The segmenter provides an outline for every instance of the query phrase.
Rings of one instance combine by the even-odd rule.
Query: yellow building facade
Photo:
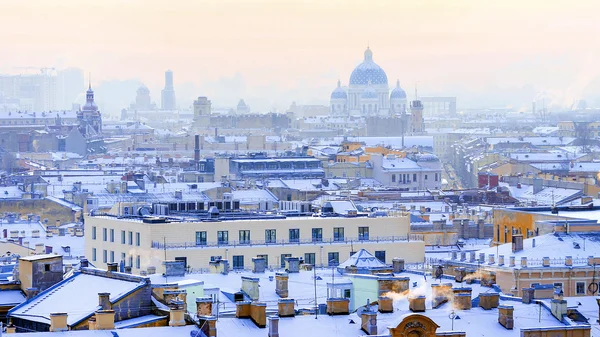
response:
[[[86,255],[97,268],[107,268],[107,263],[124,261],[125,266],[132,266],[132,273],[139,273],[149,267],[155,267],[157,271],[164,270],[163,261],[168,260],[184,260],[190,269],[207,269],[211,259],[227,259],[234,269],[247,269],[252,267],[252,257],[265,257],[268,266],[279,269],[284,263],[286,257],[300,257],[306,263],[318,266],[344,262],[353,252],[366,249],[388,264],[396,257],[404,258],[407,263],[424,262],[424,243],[422,235],[410,234],[409,217],[404,215],[375,218],[357,217],[323,218],[314,217],[298,218],[226,221],[212,222],[188,221],[153,223],[144,222],[140,219],[121,219],[111,216],[89,216],[85,219],[87,229],[85,235]]]

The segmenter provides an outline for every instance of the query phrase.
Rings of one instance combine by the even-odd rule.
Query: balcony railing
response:
[[[367,243],[388,242],[400,242],[423,241],[423,235],[419,234],[410,234],[402,236],[370,236],[368,239],[355,237],[346,237],[340,240],[332,238],[326,238],[320,241],[315,241],[311,238],[308,239],[278,240],[271,242],[263,240],[247,240],[242,242],[230,240],[226,243],[214,241],[197,243],[193,241],[189,242],[166,242],[166,244],[160,241],[153,241],[150,248],[157,249],[190,249],[218,247],[236,247],[259,246],[275,246],[298,245],[314,245],[337,244]]]

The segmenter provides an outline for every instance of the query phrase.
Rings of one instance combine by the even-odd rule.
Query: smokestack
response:
[[[199,170],[200,152],[200,137],[199,135],[195,135],[195,139],[194,156],[195,169],[198,170]]]

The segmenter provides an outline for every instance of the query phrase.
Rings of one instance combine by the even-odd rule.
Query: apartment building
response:
[[[233,269],[250,269],[253,257],[265,258],[267,266],[277,268],[284,266],[286,257],[297,257],[303,259],[305,263],[320,266],[335,265],[345,260],[354,252],[365,249],[371,252],[384,263],[389,264],[394,257],[404,258],[407,263],[423,262],[424,258],[424,243],[422,235],[410,234],[409,216],[405,215],[378,217],[357,216],[335,217],[289,217],[274,215],[261,215],[240,212],[223,215],[209,214],[210,218],[196,216],[157,218],[140,217],[122,218],[107,215],[86,217],[85,243],[87,256],[94,265],[100,268],[106,268],[108,263],[117,262],[125,266],[131,266],[133,272],[138,274],[153,266],[157,271],[164,270],[163,261],[168,260],[185,261],[188,267],[194,269],[208,269],[210,260],[227,259]]]

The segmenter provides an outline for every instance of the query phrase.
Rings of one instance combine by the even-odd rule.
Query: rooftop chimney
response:
[[[276,282],[276,293],[282,298],[287,298],[288,296],[288,283],[289,277],[288,273],[282,272],[277,272],[275,276]]]
[[[445,283],[443,284],[431,284],[432,292],[432,308],[436,308],[443,304],[447,302],[452,294],[452,283]]]
[[[405,265],[405,260],[400,258],[394,258],[392,261],[393,273],[400,273],[404,271]]]
[[[266,326],[266,303],[256,302],[252,302],[250,305],[250,317],[253,322],[260,328],[265,328]]]
[[[39,293],[39,289],[36,287],[28,287],[30,288],[26,288],[26,296],[27,300],[30,300],[35,297]]]
[[[204,297],[200,298],[196,298],[196,302],[197,316],[211,316],[212,314],[212,306],[213,302],[212,298],[208,297]]]
[[[195,135],[195,140],[194,155],[194,159],[195,169],[198,170],[199,170],[200,152],[200,135]]]
[[[378,311],[382,313],[391,313],[394,311],[393,308],[393,302],[392,298],[388,297],[383,297],[381,295],[378,299]]]
[[[563,317],[567,314],[567,302],[563,297],[563,292],[561,288],[557,288],[554,292],[554,296],[552,300],[551,301],[551,311],[554,317],[560,321],[562,322],[563,321]]]
[[[377,335],[377,313],[372,311],[364,311],[361,316],[361,329],[369,335]]]
[[[515,234],[513,235],[512,236],[512,252],[515,253],[523,250],[523,238],[522,234]]]
[[[348,315],[349,313],[349,299],[343,298],[328,298],[327,301],[327,314],[332,315]]]
[[[300,259],[297,257],[287,257],[289,258],[285,258],[285,263],[286,271],[289,273],[298,273],[299,271]]]
[[[295,309],[294,307],[295,303],[294,299],[279,299],[278,302],[278,316],[281,317],[291,317],[295,316]]]
[[[409,309],[413,312],[425,312],[426,310],[425,302],[426,298],[423,294],[418,296],[410,296],[408,297],[409,305]]]
[[[250,299],[255,301],[259,299],[259,278],[257,278],[242,276],[242,285],[241,289]]]
[[[98,293],[99,301],[99,306],[100,306],[102,310],[111,310],[112,308],[112,304],[110,301],[110,293],[104,292],[102,293]]]
[[[454,309],[461,310],[469,310],[472,308],[471,295],[471,288],[458,288],[453,290],[453,305]]]
[[[530,304],[534,299],[535,293],[535,289],[533,288],[523,288],[522,291],[522,303],[526,304]]]
[[[498,321],[501,325],[507,329],[512,330],[514,325],[514,321],[513,317],[514,307],[512,306],[504,305],[500,305],[498,308],[499,315],[498,317]]]
[[[200,316],[199,319],[199,325],[201,329],[205,336],[210,337],[216,337],[217,335],[216,323],[217,321],[216,317],[212,316]]]
[[[80,260],[80,266],[81,268],[85,268],[89,267],[89,261],[86,259],[84,258]]]
[[[186,325],[184,316],[185,310],[185,304],[183,301],[177,300],[171,300],[169,307],[170,309],[170,315],[169,326],[182,326]]]
[[[277,316],[269,316],[268,319],[268,327],[269,325],[268,333],[268,337],[279,337],[278,327],[279,321],[279,317]]]
[[[479,306],[485,310],[490,310],[499,306],[499,293],[480,293],[479,296]]]
[[[111,330],[115,328],[115,311],[113,310],[98,310],[95,312],[96,320],[96,329],[99,330]]]
[[[253,269],[253,273],[264,273],[266,268],[266,261],[264,257],[254,257],[253,259],[252,257]]]
[[[68,317],[67,313],[50,313],[50,327],[49,331],[52,332],[68,331],[67,318]]]

